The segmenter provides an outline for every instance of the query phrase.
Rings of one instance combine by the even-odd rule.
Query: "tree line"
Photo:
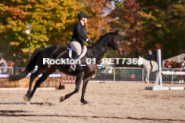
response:
[[[120,39],[124,45],[124,47],[127,52],[127,57],[138,57],[138,55],[146,55],[148,49],[155,51],[159,48],[162,49],[164,58],[168,58],[181,53],[184,53],[185,37],[184,33],[185,31],[185,0],[157,0],[153,1],[147,0],[2,0],[0,3],[0,50],[5,58],[6,59],[15,61],[18,66],[25,66],[26,63],[29,57],[29,43],[31,40],[31,52],[40,47],[45,47],[53,44],[57,44],[63,46],[68,46],[71,37],[74,24],[77,20],[77,14],[82,11],[86,12],[89,16],[88,23],[86,26],[88,37],[95,42],[100,36],[108,32],[118,29],[120,30]],[[117,53],[110,51],[105,54],[105,57],[118,57]],[[25,34],[26,26],[27,24],[32,24],[30,34]]]

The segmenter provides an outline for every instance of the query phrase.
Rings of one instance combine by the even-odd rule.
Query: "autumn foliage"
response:
[[[120,38],[127,52],[127,57],[134,57],[138,54],[145,56],[149,48],[155,51],[159,48],[161,48],[164,54],[164,58],[168,58],[181,53],[184,53],[185,39],[185,26],[184,22],[185,14],[185,0],[0,0],[0,50],[5,58],[16,62],[20,66],[24,66],[28,60],[29,50],[29,43],[31,40],[31,47],[32,53],[36,48],[45,47],[52,44],[57,44],[63,46],[67,46],[71,37],[74,24],[77,20],[77,14],[81,11],[86,12],[90,17],[86,26],[88,37],[95,42],[100,36],[108,32],[118,29],[120,30]],[[25,33],[27,23],[32,25],[31,31],[29,35]],[[114,53],[111,51],[104,56],[109,57],[115,57]]]

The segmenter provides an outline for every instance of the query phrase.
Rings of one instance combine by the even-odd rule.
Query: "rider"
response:
[[[154,58],[154,55],[151,50],[148,50],[148,52],[147,59],[150,61],[151,69],[152,72],[153,68],[152,62]]]
[[[0,54],[0,64],[1,66],[3,62],[4,64],[4,61],[1,51]]]
[[[81,11],[78,15],[78,20],[79,20],[74,26],[73,33],[72,37],[70,41],[70,46],[73,50],[72,57],[74,60],[78,58],[78,57],[81,53],[82,52],[82,48],[84,45],[84,41],[86,41],[90,44],[94,44],[93,43],[89,38],[88,40],[86,33],[85,24],[87,23],[87,19],[88,17],[86,13],[82,12]],[[73,70],[74,71],[75,71],[76,67],[75,63],[74,65],[73,63],[70,67],[69,71]]]

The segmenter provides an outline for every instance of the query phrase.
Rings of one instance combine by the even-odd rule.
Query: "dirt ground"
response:
[[[85,97],[89,104],[85,105],[80,102],[81,91],[71,97],[63,102],[59,103],[59,98],[70,92],[74,90],[75,86],[73,85],[66,85],[66,90],[45,91],[41,90],[37,90],[34,96],[31,101],[31,105],[26,105],[23,99],[23,95],[27,92],[25,91],[0,91],[0,123],[32,123],[30,122],[39,123],[159,123],[185,123],[185,91],[157,91],[145,90],[145,87],[152,86],[154,84],[146,84],[139,82],[135,82],[130,83],[124,82],[118,82],[116,83],[89,83],[87,87],[87,91]],[[166,85],[163,86],[185,86],[184,84]],[[43,105],[47,98],[48,105]]]

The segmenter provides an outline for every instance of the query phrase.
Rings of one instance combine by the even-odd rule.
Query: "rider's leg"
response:
[[[72,57],[73,59],[77,59],[78,57],[78,56],[77,52],[73,51],[72,53]]]
[[[81,53],[82,50],[81,47],[80,43],[76,41],[74,41],[70,43],[70,45],[73,50],[72,58],[75,60],[79,58],[78,57]],[[69,71],[73,70],[74,72],[76,68],[76,66],[74,63],[72,66],[71,64]]]
[[[152,72],[153,68],[152,61],[150,61],[151,69]]]
[[[72,59],[75,60],[79,57],[78,56],[77,52],[72,51],[74,52],[72,54]],[[76,65],[75,64],[71,64],[69,71],[73,70],[74,72],[76,68]]]

